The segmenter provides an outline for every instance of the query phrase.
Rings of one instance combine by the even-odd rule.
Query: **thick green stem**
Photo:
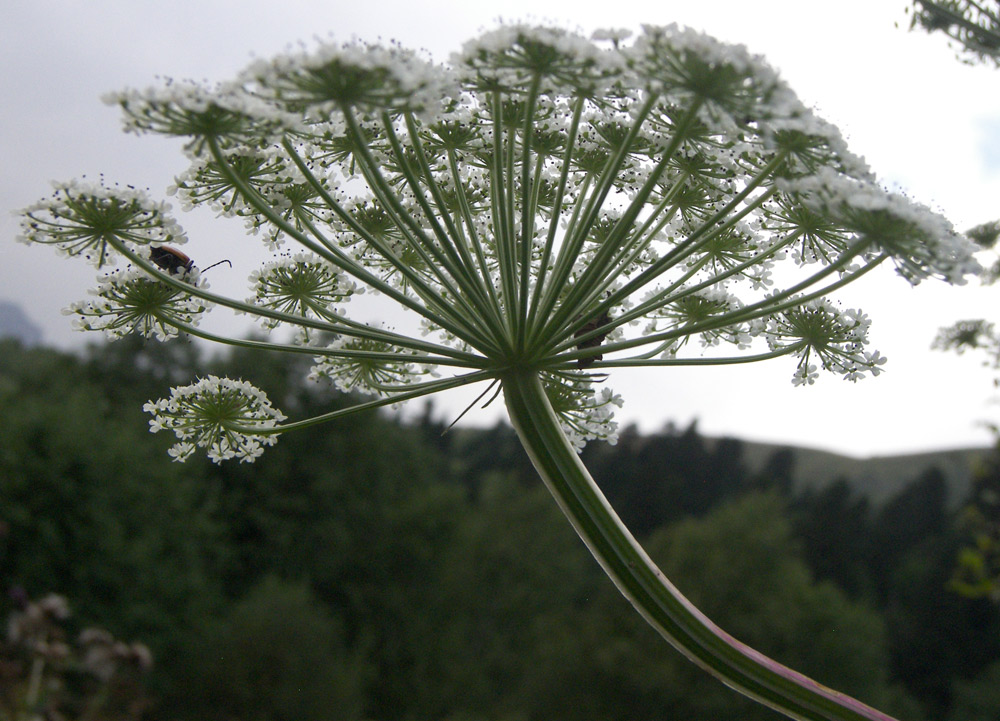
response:
[[[510,419],[535,468],[586,545],[616,585],[642,616],[669,642],[686,657],[734,689],[794,719],[813,721],[893,721],[890,717],[847,696],[827,688],[749,648],[717,627],[680,593],[650,559],[613,510],[561,430],[556,416],[546,397],[537,371],[515,368],[502,376],[503,390]]]

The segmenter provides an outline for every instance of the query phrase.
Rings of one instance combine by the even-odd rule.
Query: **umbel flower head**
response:
[[[109,97],[122,108],[127,131],[182,136],[191,165],[170,188],[185,209],[204,205],[241,222],[280,256],[253,274],[246,301],[216,295],[194,279],[174,276],[150,261],[149,247],[185,239],[167,207],[137,190],[82,183],[62,183],[51,198],[24,210],[22,241],[55,245],[63,254],[88,256],[100,269],[122,259],[130,267],[101,278],[96,301],[74,305],[81,329],[103,329],[113,337],[132,331],[164,338],[182,332],[227,342],[196,327],[195,319],[213,304],[258,317],[265,328],[298,328],[292,343],[258,342],[261,347],[316,355],[312,376],[376,398],[365,409],[471,383],[510,380],[512,373],[536,374],[574,447],[594,438],[615,440],[612,409],[622,403],[604,384],[613,367],[739,363],[788,355],[795,360],[793,382],[807,385],[824,369],[854,380],[878,372],[884,359],[866,348],[869,320],[860,310],[841,310],[825,297],[887,260],[912,284],[933,276],[958,284],[977,269],[972,245],[931,211],[879,186],[862,160],[849,152],[837,130],[805,108],[769,65],[745,50],[675,26],[645,28],[631,42],[624,31],[597,32],[593,40],[556,28],[505,25],[469,42],[443,66],[396,46],[332,43],[254,63],[232,81],[215,87],[179,82]],[[415,319],[410,333],[352,320],[344,305],[365,290],[393,299]],[[158,427],[172,427],[184,442],[206,417],[206,406],[177,400],[204,392],[204,380],[155,407]],[[257,457],[261,438],[290,427],[271,423],[259,438],[237,423],[204,437],[214,459]],[[248,407],[260,401],[254,390],[233,384],[226,393],[246,393]]]
[[[24,212],[23,240],[91,258],[100,269],[122,259],[127,267],[102,279],[97,301],[72,307],[81,328],[170,336],[174,331],[216,341],[316,357],[311,376],[371,398],[345,410],[288,424],[262,392],[241,381],[207,377],[147,405],[153,430],[171,430],[179,439],[170,454],[181,461],[202,446],[213,460],[253,460],[285,430],[478,382],[487,386],[481,397],[502,392],[513,425],[535,468],[602,567],[649,622],[680,651],[732,687],[796,719],[888,719],[885,715],[815,683],[740,644],[705,619],[664,577],[619,520],[576,454],[588,439],[615,439],[613,412],[623,402],[605,384],[613,368],[730,364],[788,357],[794,384],[809,385],[823,369],[853,381],[879,372],[885,359],[867,348],[869,318],[827,297],[885,262],[913,284],[933,277],[957,284],[978,270],[973,245],[926,208],[882,188],[837,132],[800,103],[771,67],[745,50],[676,26],[598,32],[592,40],[558,28],[506,25],[473,40],[442,66],[395,46],[328,44],[254,63],[232,81],[215,87],[182,82],[114,95],[129,131],[183,137],[190,164],[170,188],[185,209],[204,205],[239,223],[280,256],[253,274],[246,301],[213,294],[194,271],[160,267],[154,248],[184,238],[167,208],[138,191],[72,183]],[[229,339],[201,329],[195,321],[210,304],[259,318],[265,329],[296,329],[290,342]],[[414,320],[394,327],[354,319],[346,306],[362,290],[392,300]]]
[[[251,462],[263,453],[263,445],[273,445],[277,437],[266,433],[286,417],[272,407],[265,394],[247,382],[209,376],[189,386],[173,389],[169,398],[147,403],[143,409],[155,417],[150,423],[151,431],[172,430],[180,440],[169,452],[176,460],[183,460],[194,452],[196,445],[207,449],[211,459],[218,461],[234,458]]]

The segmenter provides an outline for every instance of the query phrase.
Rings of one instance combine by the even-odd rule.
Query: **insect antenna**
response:
[[[207,267],[201,271],[203,273],[209,269],[213,268],[224,263],[228,264],[231,269],[233,264],[228,259],[224,259]]]

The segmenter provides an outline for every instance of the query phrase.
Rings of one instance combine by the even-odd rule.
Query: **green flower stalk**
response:
[[[180,441],[170,453],[180,461],[202,446],[214,460],[252,461],[283,431],[473,383],[486,386],[483,396],[502,391],[513,426],[544,482],[601,565],[639,612],[682,653],[732,687],[796,719],[886,719],[873,709],[815,683],[740,644],[706,619],[664,578],[612,510],[577,455],[587,440],[615,440],[613,412],[623,402],[605,384],[613,368],[738,364],[788,356],[795,384],[808,385],[825,369],[852,381],[878,373],[885,359],[867,348],[869,318],[827,297],[886,261],[913,284],[932,276],[956,284],[978,269],[971,244],[938,215],[878,185],[862,160],[849,152],[837,130],[804,107],[770,67],[744,50],[677,27],[646,27],[633,42],[626,31],[599,31],[592,40],[558,29],[510,24],[470,42],[443,67],[395,46],[329,45],[254,63],[233,81],[213,88],[178,82],[110,97],[124,112],[126,131],[183,137],[191,165],[171,189],[185,207],[207,206],[242,223],[280,256],[253,275],[246,301],[213,294],[194,267],[175,275],[150,250],[186,240],[165,206],[134,190],[75,183],[60,184],[52,197],[24,210],[22,241],[55,245],[63,254],[87,257],[101,269],[120,259],[128,268],[105,276],[92,302],[71,307],[80,328],[164,336],[180,333],[224,343],[314,356],[313,376],[372,399],[318,418],[286,422],[261,392],[237,380],[206,378],[147,405],[153,430],[173,430]],[[290,341],[228,339],[198,328],[200,316],[213,306],[258,318],[266,330],[295,329]],[[352,320],[345,308],[363,290],[395,301],[412,321],[403,331]]]
[[[969,63],[990,62],[1000,68],[1000,4],[974,0],[914,0],[911,28],[920,27],[929,32],[942,32],[958,44],[964,61]]]

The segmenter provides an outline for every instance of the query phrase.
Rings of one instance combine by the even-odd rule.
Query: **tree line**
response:
[[[146,643],[155,661],[144,681],[145,703],[128,711],[107,706],[96,718],[201,719],[326,719],[488,721],[779,718],[716,683],[663,643],[612,589],[541,485],[509,426],[448,430],[431,406],[409,423],[373,413],[286,435],[253,466],[169,462],[166,439],[149,433],[141,404],[202,370],[251,380],[291,415],[307,415],[349,402],[341,393],[306,381],[300,363],[240,354],[205,360],[191,344],[147,344],[125,340],[76,355],[4,341],[0,346],[0,557],[4,615],[16,612],[16,597],[59,593],[72,603],[68,634],[96,624],[121,639]],[[584,459],[610,500],[666,574],[707,615],[739,639],[818,680],[905,719],[993,720],[1000,711],[1000,610],[991,600],[958,594],[950,583],[968,532],[946,502],[945,479],[931,467],[885,504],[875,507],[845,479],[817,489],[794,486],[794,453],[781,450],[759,471],[747,470],[738,440],[706,441],[693,426],[645,436],[627,428],[616,447],[591,443]],[[975,492],[996,481],[996,467],[980,474]]]

